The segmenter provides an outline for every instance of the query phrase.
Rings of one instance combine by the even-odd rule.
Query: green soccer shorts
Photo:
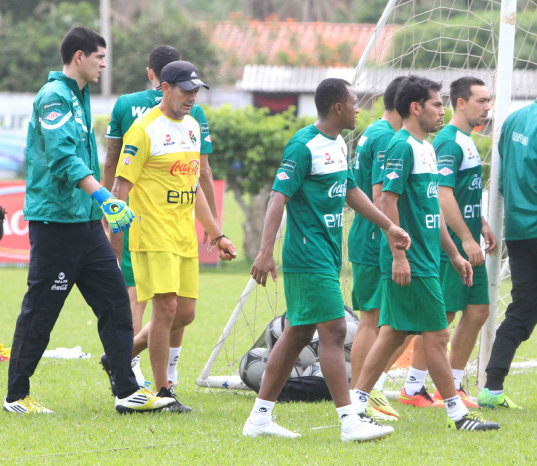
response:
[[[380,266],[352,263],[353,279],[352,299],[353,309],[361,311],[369,311],[375,309],[380,309],[382,297],[382,280]]]
[[[379,326],[390,325],[394,330],[404,331],[414,334],[419,334],[423,332],[442,330],[448,326],[440,281],[438,277],[412,277],[410,285],[406,286],[399,286],[391,279],[383,279],[383,292],[381,308],[379,318]]]
[[[473,284],[470,288],[463,283],[461,277],[453,267],[449,261],[441,261],[440,268],[440,277],[446,312],[456,312],[460,310],[465,310],[468,305],[489,305],[488,282],[488,276],[485,264],[473,268]]]
[[[334,274],[284,272],[284,288],[287,307],[287,312],[286,316],[289,320],[289,325],[292,326],[315,324],[336,319],[344,316],[344,305],[338,276]]]

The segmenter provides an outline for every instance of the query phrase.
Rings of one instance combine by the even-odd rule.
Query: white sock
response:
[[[458,421],[463,417],[469,412],[458,394],[457,396],[447,399],[443,400],[446,407],[447,413],[450,419],[454,421]]]
[[[181,346],[175,348],[170,346],[169,351],[169,358],[168,362],[167,373],[168,381],[172,382],[174,386],[177,382],[178,377],[177,374],[177,365],[178,361],[181,351]]]
[[[425,381],[427,374],[427,370],[422,370],[416,369],[410,366],[408,370],[407,377],[405,384],[405,391],[407,395],[411,396],[415,395],[420,392],[421,388],[425,385]]]
[[[357,413],[365,413],[367,406],[369,397],[369,393],[356,389],[352,389],[348,392],[350,392],[351,400],[352,404],[356,410]]]
[[[384,384],[388,374],[385,372],[383,372],[377,381],[374,387],[372,388],[375,390],[381,391],[382,392],[384,388]]]
[[[255,425],[262,425],[267,423],[271,421],[272,417],[272,412],[275,402],[268,401],[256,398],[255,402],[249,417],[250,422]]]
[[[145,386],[145,378],[141,370],[140,361],[140,355],[137,355],[132,359],[131,366],[134,374],[136,378],[137,384],[141,387]]]
[[[356,424],[357,418],[356,411],[354,410],[354,406],[355,405],[352,404],[336,408],[337,413],[341,423],[341,427],[343,431],[347,432],[352,429],[352,427]]]
[[[464,376],[464,369],[460,370],[461,369],[452,369],[453,376],[456,390],[460,390],[461,388],[462,380]]]

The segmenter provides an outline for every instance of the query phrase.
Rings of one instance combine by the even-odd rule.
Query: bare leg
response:
[[[335,404],[336,408],[349,405],[351,404],[346,367],[345,366],[344,343],[346,332],[346,325],[344,317],[317,324],[317,328],[319,335],[319,355],[322,372]]]
[[[354,387],[357,381],[367,355],[374,343],[378,335],[379,331],[378,325],[379,311],[378,309],[373,309],[366,312],[360,312],[360,322],[354,338],[351,353],[351,363],[352,371],[351,386]]]
[[[149,330],[152,324],[147,323],[138,334],[135,335],[133,345],[133,352],[132,356],[133,358],[144,350],[148,347],[148,342]]]
[[[410,341],[416,336],[412,334],[408,334],[401,345],[396,349],[389,361],[384,371],[384,372],[388,372],[397,360],[406,349],[410,342]]]
[[[441,330],[430,332],[422,332],[423,344],[427,367],[435,385],[439,391],[443,399],[451,398],[457,395],[455,388],[453,376],[447,355],[447,344],[449,340],[449,330],[446,328]]]
[[[265,372],[257,398],[268,401],[276,401],[290,373],[301,350],[310,342],[315,330],[315,325],[295,326],[292,327],[287,325],[282,334],[274,346],[270,354]]]
[[[184,326],[178,329],[170,334],[170,347],[175,348],[179,348],[182,344],[183,337],[184,331]]]
[[[142,320],[144,311],[146,307],[147,302],[138,302],[137,298],[136,287],[132,286],[127,288],[129,296],[130,303],[133,323],[134,335],[136,335],[141,331],[142,327]]]
[[[456,328],[452,338],[450,358],[451,368],[463,370],[467,363],[474,348],[477,337],[481,328],[487,319],[489,312],[489,305],[468,305],[461,318]]]
[[[416,369],[424,371],[428,369],[426,359],[424,352],[424,348],[423,337],[420,335],[415,335],[412,355],[411,366]]]
[[[356,388],[365,392],[370,393],[374,385],[383,371],[395,351],[403,342],[407,336],[407,332],[403,332],[392,329],[389,325],[385,325],[380,328],[379,335],[366,358],[360,375],[356,384]]]
[[[155,381],[156,390],[167,386],[167,370],[170,332],[175,318],[177,307],[177,296],[173,293],[168,293],[164,294],[156,294],[153,299],[153,311],[148,333],[148,345],[151,364]]]

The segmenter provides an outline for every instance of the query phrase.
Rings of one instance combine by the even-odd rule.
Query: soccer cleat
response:
[[[443,407],[443,403],[438,402],[433,399],[427,391],[425,386],[422,386],[421,391],[414,395],[408,395],[406,392],[404,386],[402,389],[399,396],[398,401],[403,404],[410,405],[418,407]]]
[[[464,417],[457,421],[453,421],[448,416],[447,426],[449,428],[466,431],[481,431],[496,430],[500,429],[500,425],[495,422],[487,421],[481,417],[479,413],[475,411],[469,411]]]
[[[365,414],[369,417],[378,422],[391,422],[398,421],[398,417],[392,416],[393,415],[388,415],[368,405],[366,408]]]
[[[390,404],[388,400],[382,391],[373,389],[370,394],[369,401],[368,400],[369,405],[377,411],[379,411],[391,417],[399,418],[399,414]]]
[[[113,378],[111,367],[107,358],[106,354],[103,353],[100,358],[100,365],[101,363],[103,369],[106,373],[109,379],[111,393],[112,395],[117,397],[116,385],[115,382]]]
[[[185,405],[178,400],[171,389],[162,387],[156,396],[163,397],[172,397],[176,402],[164,409],[166,411],[178,413],[186,413],[191,411],[193,409]]]
[[[5,411],[19,414],[38,413],[52,413],[54,412],[40,405],[32,399],[30,395],[28,395],[24,398],[13,402],[7,402],[7,397],[4,402],[3,407]]]
[[[478,399],[478,405],[481,407],[497,408],[520,409],[524,409],[515,403],[509,398],[503,392],[497,395],[491,394],[489,388],[484,388],[479,392]]]
[[[121,414],[140,412],[149,412],[160,411],[171,406],[178,401],[171,397],[163,397],[155,394],[146,388],[141,388],[131,395],[122,399],[116,397],[115,408]]]
[[[393,427],[389,426],[381,425],[362,413],[362,415],[358,414],[359,418],[356,422],[352,423],[350,428],[345,431],[342,427],[341,434],[341,439],[343,442],[352,441],[364,441],[382,438],[393,433],[394,431]]]
[[[281,426],[275,423],[273,419],[266,423],[259,426],[255,425],[250,422],[250,418],[248,418],[244,424],[244,426],[242,429],[242,434],[246,437],[250,437],[254,438],[260,435],[271,435],[275,437],[289,438],[293,438],[300,437],[300,434],[296,432],[292,432],[284,427]]]
[[[459,395],[465,406],[470,409],[475,409],[479,408],[479,406],[462,388],[458,390],[457,391],[457,395]],[[442,397],[437,388],[434,393],[434,398],[437,403],[441,403],[443,406],[443,402]]]

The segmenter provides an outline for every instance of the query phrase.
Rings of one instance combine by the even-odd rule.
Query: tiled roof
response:
[[[247,92],[282,93],[313,93],[321,80],[331,77],[341,78],[353,83],[356,68],[346,67],[289,67],[277,66],[245,65],[242,78],[237,84],[237,88]],[[380,95],[394,78],[401,75],[415,74],[425,76],[442,84],[441,94],[449,94],[449,86],[452,81],[461,77],[470,75],[468,70],[435,69],[429,70],[389,68],[366,68],[355,87],[358,94]],[[512,95],[514,99],[537,98],[537,70],[514,70],[512,80]],[[482,79],[490,90],[494,89],[493,71],[475,69],[471,71],[471,75]]]
[[[375,29],[374,24],[360,24],[283,21],[241,21],[203,22],[198,24],[208,37],[211,43],[222,51],[223,71],[227,79],[239,79],[242,74],[242,66],[247,64],[291,66],[355,66]],[[370,56],[372,60],[381,60],[389,51],[389,45],[395,26],[386,25]]]

